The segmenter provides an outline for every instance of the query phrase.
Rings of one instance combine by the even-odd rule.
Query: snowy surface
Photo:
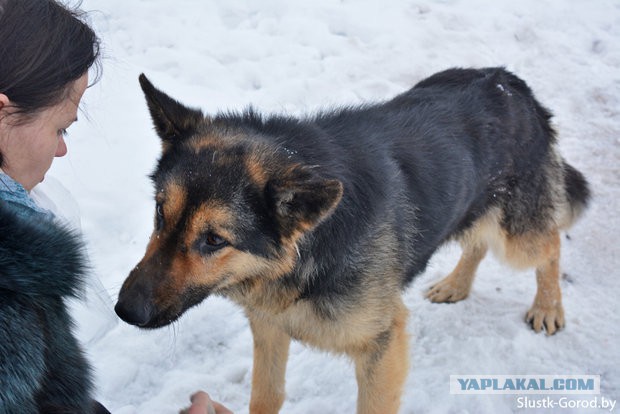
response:
[[[114,320],[111,306],[126,275],[142,256],[151,230],[154,204],[148,176],[160,151],[136,77],[144,71],[156,85],[182,101],[210,112],[242,108],[251,103],[265,112],[301,113],[322,107],[387,99],[405,90],[424,77],[452,66],[477,67],[503,65],[529,82],[539,99],[554,112],[564,157],[588,177],[595,195],[589,211],[563,240],[561,284],[568,327],[553,338],[532,332],[522,320],[536,293],[534,271],[516,272],[489,257],[481,265],[470,299],[453,305],[432,304],[422,298],[427,286],[453,269],[460,249],[452,244],[438,251],[427,270],[403,293],[411,315],[409,321],[411,368],[402,401],[401,413],[519,413],[515,396],[449,395],[450,374],[601,374],[601,395],[614,399],[620,398],[620,251],[618,247],[620,184],[620,2],[611,0],[581,1],[550,0],[490,1],[390,1],[316,0],[301,2],[278,0],[83,0],[83,4],[104,42],[103,78],[87,92],[79,122],[68,131],[69,156],[57,160],[50,174],[60,180],[77,200],[93,264],[110,304],[98,317],[75,316],[87,322],[80,332],[96,371],[98,398],[115,413],[173,413],[185,405],[190,392],[203,388],[238,413],[247,412],[251,383],[252,337],[242,310],[224,299],[209,298],[170,327],[146,332]],[[346,358],[329,355],[294,342],[287,370],[287,397],[282,413],[354,413],[357,393],[352,364]]]

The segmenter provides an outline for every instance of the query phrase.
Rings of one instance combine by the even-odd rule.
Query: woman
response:
[[[55,156],[63,156],[67,150],[63,136],[66,130],[76,119],[79,102],[88,84],[88,70],[97,62],[99,42],[94,32],[72,12],[50,0],[0,0],[0,304],[0,413],[108,413],[106,409],[92,399],[93,385],[89,366],[71,330],[71,321],[65,303],[66,299],[77,296],[82,286],[86,266],[80,239],[54,219],[51,213],[37,206],[27,193],[43,179]]]
[[[54,158],[63,156],[68,152],[64,137],[67,127],[76,121],[80,101],[88,85],[88,71],[99,62],[99,41],[93,30],[81,20],[78,12],[69,10],[54,0],[0,0],[0,413],[109,413],[104,407],[92,399],[93,383],[90,368],[76,339],[71,332],[72,322],[67,309],[66,300],[80,295],[87,266],[79,236],[55,219],[53,214],[37,205],[30,196],[30,191],[43,180]],[[191,413],[228,412],[204,393],[197,393],[192,399]]]
[[[109,412],[91,398],[93,386],[89,367],[71,330],[71,321],[65,303],[66,298],[78,296],[84,278],[85,262],[81,242],[77,236],[54,220],[52,214],[37,206],[27,193],[43,179],[55,156],[63,156],[67,151],[63,136],[66,130],[76,119],[79,102],[88,84],[88,69],[97,62],[99,42],[94,32],[73,13],[52,1],[32,0],[0,0],[0,200],[0,352],[0,413],[104,413]]]

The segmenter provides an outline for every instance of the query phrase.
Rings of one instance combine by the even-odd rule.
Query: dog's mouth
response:
[[[180,318],[190,306],[182,308],[174,307],[169,308],[159,311],[155,311],[150,318],[146,322],[142,322],[134,323],[127,321],[126,322],[130,323],[140,328],[147,329],[155,329],[163,327],[171,324]]]
[[[115,311],[122,320],[137,327],[147,329],[154,329],[166,326],[176,321],[190,308],[199,304],[211,294],[211,289],[207,287],[192,287],[187,289],[184,293],[175,297],[172,301],[168,301],[164,306],[160,306],[156,305],[156,301],[151,298],[145,298],[141,291],[132,296],[130,293],[121,291],[118,302],[115,307]]]

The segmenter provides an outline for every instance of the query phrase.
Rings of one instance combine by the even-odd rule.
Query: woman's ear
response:
[[[1,94],[0,92],[0,110],[1,110],[7,106],[9,105],[10,101],[8,97],[5,94]]]

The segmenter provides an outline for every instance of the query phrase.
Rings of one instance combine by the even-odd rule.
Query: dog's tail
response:
[[[567,227],[580,217],[588,205],[591,195],[590,189],[588,183],[582,173],[569,164],[565,161],[562,161],[563,165],[564,187],[569,210],[569,216],[567,221],[568,226]]]

